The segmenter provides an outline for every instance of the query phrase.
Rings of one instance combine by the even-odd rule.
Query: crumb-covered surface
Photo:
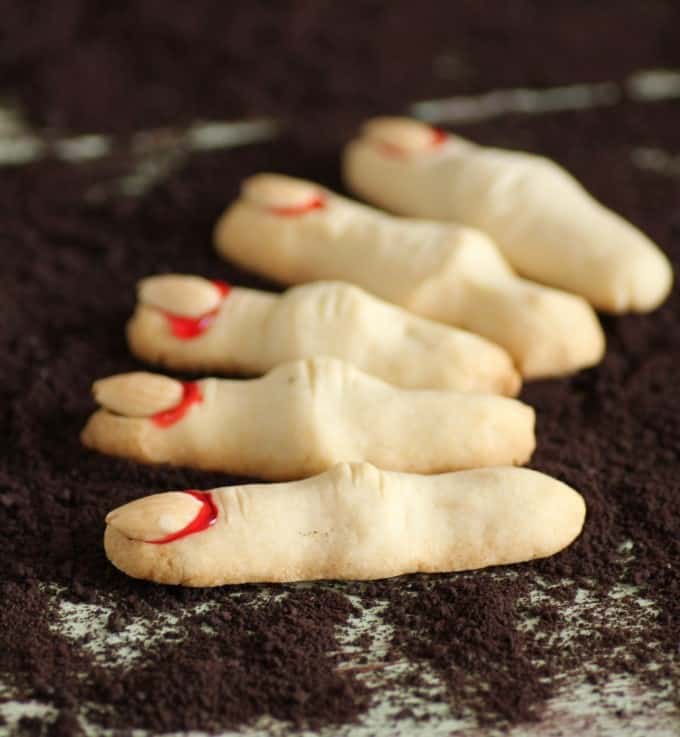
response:
[[[515,86],[540,86],[608,80],[643,67],[680,66],[680,45],[676,42],[680,8],[671,0],[600,0],[596,3],[529,0],[457,0],[456,4],[438,0],[414,3],[409,0],[360,0],[351,4],[330,0],[252,0],[245,2],[162,0],[43,0],[39,3],[5,0],[1,5],[0,87],[19,99],[32,118],[44,126],[88,132],[98,130],[131,132],[141,128],[174,125],[198,118],[238,118],[273,114],[299,123],[306,118],[326,121],[358,114],[396,112],[415,100]]]
[[[180,152],[168,131],[145,139],[144,151],[126,147],[75,165],[50,158],[2,170],[0,181],[0,307],[5,317],[0,332],[0,734],[71,735],[84,728],[123,734],[139,727],[151,734],[183,730],[323,730],[361,735],[408,733],[416,728],[432,735],[516,730],[515,734],[678,734],[680,663],[680,381],[680,293],[677,287],[663,308],[648,316],[604,317],[609,347],[603,365],[569,379],[529,384],[521,396],[538,410],[538,449],[531,465],[581,490],[589,507],[584,534],[568,551],[548,561],[463,575],[407,577],[378,583],[239,587],[194,592],[127,580],[106,561],[101,543],[104,516],[109,509],[150,491],[225,485],[235,480],[223,475],[143,466],[86,452],[77,437],[94,405],[88,390],[93,379],[141,367],[126,349],[123,327],[134,306],[135,281],[163,270],[193,273],[246,285],[272,286],[225,265],[211,250],[211,227],[243,177],[266,168],[338,185],[338,148],[347,130],[343,116],[322,132],[232,149]],[[483,142],[546,153],[564,164],[596,195],[647,231],[680,267],[680,103],[672,99],[641,102],[624,97],[600,108],[536,115],[511,114],[459,127],[462,134]],[[638,19],[621,12],[640,32],[630,43],[630,60],[597,59],[596,43],[563,75],[538,62],[528,43],[523,56],[491,77],[477,48],[459,47],[479,91],[516,84],[624,80],[638,66],[673,65],[673,51],[655,40],[672,37],[669,4],[655,3]],[[31,28],[24,37],[26,49],[2,69],[40,74]],[[92,96],[90,117],[67,111],[59,114],[72,130],[105,130]],[[119,127],[162,123],[156,112],[138,118],[133,90]],[[186,117],[232,115],[221,93],[206,111],[188,103]],[[31,109],[60,109],[37,86]],[[434,86],[421,96],[408,89],[413,101],[442,91]],[[156,187],[137,187],[145,172]],[[499,33],[511,22],[499,15]],[[470,91],[462,84],[444,93]]]

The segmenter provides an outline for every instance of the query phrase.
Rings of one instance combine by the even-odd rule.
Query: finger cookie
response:
[[[344,173],[349,188],[366,200],[401,215],[454,221],[481,229],[494,239],[510,263],[522,276],[581,295],[598,308],[615,313],[630,311],[646,312],[655,308],[668,296],[672,281],[671,264],[658,247],[634,226],[596,201],[575,179],[560,166],[546,158],[522,152],[483,147],[457,136],[449,136],[418,121],[401,118],[379,118],[366,122],[359,137],[345,148]]]
[[[203,492],[169,492],[140,498],[111,512],[106,519],[105,552],[112,563],[128,575],[161,583],[200,587],[253,582],[285,582],[330,579],[369,580],[419,572],[430,573],[460,571],[521,562],[555,554],[571,543],[580,533],[585,519],[585,504],[580,494],[561,482],[532,470],[509,468],[480,469],[430,476],[382,471],[366,463],[341,464],[320,475],[297,482],[229,487]]]
[[[378,296],[424,317],[475,332],[504,347],[511,355],[524,378],[536,378],[566,374],[599,362],[604,350],[604,336],[592,308],[581,298],[517,278],[488,237],[479,231],[450,224],[396,218],[341,197],[310,182],[274,175],[260,174],[245,181],[241,198],[228,209],[215,228],[216,249],[224,256],[246,268],[290,285],[323,279],[339,279],[356,284]]]
[[[430,473],[491,465],[522,464],[528,460],[535,446],[533,409],[517,400],[496,396],[462,394],[439,390],[406,390],[393,387],[335,358],[313,358],[281,365],[262,378],[244,381],[209,379],[183,384],[169,378],[146,373],[124,374],[95,382],[93,394],[102,407],[91,416],[80,438],[86,446],[106,453],[148,463],[166,463],[270,479],[295,479],[319,473],[342,461],[367,461],[386,469]]]
[[[320,282],[293,288],[282,295],[235,287],[192,276],[168,274],[144,279],[138,286],[138,306],[126,329],[131,352],[144,360],[180,370],[258,375],[288,361],[322,355],[338,357],[394,385],[409,388],[439,388],[467,392],[517,394],[521,381],[506,350],[476,335],[429,321],[375,298],[354,285],[336,282]]]

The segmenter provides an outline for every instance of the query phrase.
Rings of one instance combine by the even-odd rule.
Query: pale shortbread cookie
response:
[[[344,153],[344,176],[349,187],[362,198],[401,215],[451,221],[481,229],[494,239],[510,263],[522,276],[581,295],[600,309],[616,313],[653,310],[668,296],[672,282],[672,270],[668,259],[654,243],[631,224],[599,203],[564,169],[549,159],[526,153],[479,146],[456,135],[442,136],[426,124],[403,118],[377,118],[364,125],[361,136],[347,146]]]
[[[424,476],[382,471],[365,464],[342,464],[318,476],[297,482],[229,487],[207,491],[205,501],[178,491],[141,498],[109,513],[104,541],[106,554],[115,566],[128,575],[161,583],[199,587],[256,582],[285,582],[324,579],[377,579],[417,572],[430,573],[459,571],[526,561],[555,554],[571,543],[581,532],[586,509],[582,496],[564,483],[532,470],[508,468],[478,469],[434,476]],[[182,530],[200,515],[203,505],[208,503],[216,516],[212,525],[169,542],[154,543]]]
[[[264,173],[245,181],[241,196],[219,220],[214,234],[218,252],[242,266],[288,285],[330,278],[355,283],[372,293],[424,317],[460,327],[480,335],[504,347],[510,353],[524,377],[533,378],[561,375],[598,363],[604,352],[604,336],[592,308],[581,298],[518,278],[486,235],[477,230],[448,224],[397,218],[341,197],[312,183]],[[278,191],[277,208],[267,204],[273,188]],[[285,208],[278,206],[286,192],[290,195]]]
[[[430,473],[483,466],[521,464],[528,460],[535,446],[533,408],[508,397],[462,394],[440,390],[407,390],[393,387],[335,358],[314,358],[281,365],[262,378],[245,381],[206,379],[185,386],[186,399],[175,411],[157,396],[159,415],[152,412],[144,386],[144,374],[137,376],[136,387],[127,382],[123,387],[129,396],[122,399],[102,390],[107,381],[121,385],[120,375],[97,382],[99,400],[106,397],[106,405],[91,416],[81,436],[83,444],[105,453],[149,463],[167,463],[269,479],[295,479],[318,473],[342,461],[368,461],[384,469]],[[130,407],[136,393],[144,398],[147,418],[115,414],[115,408]]]
[[[133,353],[144,360],[174,369],[208,373],[263,374],[280,363],[321,355],[333,356],[348,361],[364,371],[395,385],[407,388],[437,388],[468,392],[514,395],[519,391],[521,381],[509,355],[500,347],[474,334],[426,320],[374,297],[355,286],[337,282],[321,282],[293,288],[281,295],[233,286],[226,295],[209,280],[187,275],[164,275],[145,279],[139,283],[137,308],[127,327],[128,342]],[[168,315],[205,319],[204,329],[187,339],[173,333]]]

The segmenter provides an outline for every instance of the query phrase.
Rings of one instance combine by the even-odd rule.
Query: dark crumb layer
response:
[[[260,588],[200,591],[165,588],[128,580],[106,562],[100,542],[105,511],[151,490],[208,487],[230,483],[230,477],[165,468],[148,468],[84,451],[77,436],[93,406],[88,387],[96,377],[139,367],[126,350],[122,329],[133,305],[136,279],[168,269],[250,284],[259,283],[218,260],[210,246],[211,225],[242,177],[263,168],[293,172],[337,185],[337,149],[311,160],[304,151],[284,142],[196,158],[140,202],[123,199],[96,206],[82,205],[82,195],[98,171],[43,164],[5,172],[0,188],[3,252],[1,296],[5,306],[0,357],[3,457],[0,466],[0,568],[4,574],[0,612],[0,672],[13,674],[22,694],[57,706],[60,716],[54,734],[68,734],[75,714],[85,701],[93,723],[164,730],[188,728],[220,729],[270,714],[297,724],[343,723],[358,718],[370,702],[370,690],[360,668],[339,673],[337,630],[355,611],[342,592],[354,592],[364,606],[387,602],[383,618],[396,627],[386,657],[377,667],[407,658],[434,670],[446,685],[443,697],[456,715],[472,710],[482,723],[509,723],[538,718],[564,672],[601,688],[611,673],[633,673],[657,688],[677,672],[678,581],[680,514],[676,481],[680,470],[680,331],[678,290],[660,311],[645,317],[604,318],[610,347],[602,366],[569,379],[532,384],[522,394],[538,411],[539,448],[532,466],[561,478],[583,492],[589,505],[585,533],[569,551],[552,559],[514,568],[511,579],[488,572],[464,576],[414,577],[362,586],[271,587],[268,596],[288,591],[288,598],[257,609],[253,597]],[[672,143],[680,113],[667,104],[643,109],[619,107],[614,134],[609,111],[558,116],[520,125],[511,120],[500,131],[481,125],[470,135],[552,153],[565,151],[562,160],[597,192],[649,230],[680,264],[676,181],[632,169],[627,158],[626,136],[641,122]],[[658,607],[640,641],[626,624],[595,608],[566,649],[554,637],[564,627],[563,613],[580,585],[604,597],[616,583],[633,584]],[[107,668],[49,628],[55,613],[39,583],[44,581],[64,585],[66,599],[115,607],[107,622]],[[117,635],[136,619],[159,627],[168,613],[179,616],[178,634],[144,644],[144,658],[128,668],[116,665]],[[400,680],[421,693],[425,684],[420,666]],[[529,603],[527,593],[551,588],[548,601]],[[595,155],[617,169],[614,178],[591,163]],[[632,564],[618,548],[627,538],[634,541]],[[527,615],[537,619],[531,634],[517,628]],[[359,662],[372,663],[364,637]],[[633,597],[620,606],[636,620]],[[204,601],[214,605],[204,614],[193,609]],[[661,662],[661,671],[648,672],[651,662]]]
[[[120,199],[86,205],[93,186],[125,170],[130,161],[115,158],[76,168],[49,162],[1,172],[0,183],[0,408],[0,674],[17,686],[20,696],[56,707],[56,722],[24,716],[19,727],[26,734],[76,735],[83,704],[90,722],[120,730],[141,726],[155,732],[195,728],[215,731],[248,723],[267,713],[296,725],[343,724],[361,718],[390,664],[411,660],[417,667],[393,679],[417,693],[426,692],[427,672],[436,672],[445,687],[440,697],[454,715],[473,713],[481,724],[505,726],[545,717],[546,700],[569,678],[601,690],[612,675],[629,674],[654,691],[679,678],[680,467],[680,294],[677,287],[664,307],[652,315],[604,319],[609,348],[602,366],[572,378],[529,385],[522,397],[537,408],[539,446],[532,465],[581,489],[589,505],[585,532],[570,550],[550,560],[513,567],[509,577],[486,571],[462,576],[410,577],[371,584],[253,587],[200,591],[158,587],[124,578],[106,561],[101,544],[104,514],[113,507],[155,489],[209,488],[234,482],[228,476],[140,466],[84,451],[77,438],[90,410],[89,386],[95,378],[141,367],[127,352],[122,328],[133,307],[135,280],[159,271],[193,272],[242,284],[267,285],[220,262],[210,247],[211,226],[244,177],[261,169],[284,171],[338,187],[338,147],[347,130],[344,114],[326,119],[323,129],[275,144],[194,157],[162,185],[138,201]],[[680,266],[680,180],[633,167],[633,146],[680,151],[680,110],[676,103],[621,104],[613,108],[530,118],[514,116],[460,130],[476,140],[549,154],[563,163],[603,200],[644,228]],[[605,10],[558,11],[554,29],[538,45],[530,32],[544,15],[530,3],[516,3],[518,20],[501,11],[478,18],[477,3],[466,3],[465,24],[435,26],[433,39],[450,31],[474,86],[623,77],[636,66],[673,65],[676,53],[665,42],[672,29],[670,4],[656,3],[634,20],[637,34],[626,32],[627,54],[608,53],[625,47]],[[93,85],[78,80],[92,58],[108,59],[95,26],[90,46],[69,48],[78,27],[66,10],[82,5],[57,2],[59,23],[21,24],[18,12],[3,21],[22,28],[3,49],[5,75],[30,81],[27,102],[38,117],[72,127],[153,125],[172,118],[266,110],[251,92],[260,75],[284,74],[282,65],[270,63],[238,78],[242,97],[211,93],[212,85],[235,84],[236,76],[195,85],[202,55],[177,83],[184,102],[164,107],[148,95],[146,72],[112,71],[110,100],[125,100],[118,109],[99,102]],[[91,604],[106,612],[105,663],[96,663],[84,646],[51,631],[59,616],[43,582],[63,587],[65,600]],[[367,633],[356,640],[356,667],[348,668],[338,650],[341,630],[357,612],[347,592],[363,606],[386,605],[381,617],[395,627],[385,655],[376,662]],[[323,52],[312,46],[306,62],[285,70],[286,81],[298,74],[310,79],[305,105],[346,99],[336,90],[358,90],[354,66],[341,73],[317,63]],[[633,586],[654,605],[641,633],[630,628],[640,618],[634,595],[619,600],[616,619],[600,604],[589,610],[567,646],[558,638],[580,587],[601,603],[618,584]],[[383,61],[361,67],[387,84],[369,102],[356,91],[357,110],[401,105],[399,83]],[[120,637],[137,621],[162,634],[142,644],[143,658],[125,667],[119,664]],[[448,84],[429,82],[431,67],[404,76],[403,96],[450,91]],[[588,28],[605,27],[580,58],[569,62],[558,53]],[[296,23],[323,32],[336,10],[317,15],[312,2]],[[39,53],[33,37],[58,45],[61,62],[50,66]],[[190,33],[191,24],[168,17],[167,36]],[[313,59],[321,79],[337,73],[337,87],[314,86]],[[175,63],[170,52],[154,73],[172,78]],[[520,45],[499,63],[496,39]],[[375,62],[368,28],[354,39]],[[289,80],[281,105],[290,111],[296,86]],[[106,16],[110,33],[135,22]],[[361,5],[390,23],[380,3]],[[144,4],[153,18],[170,4]],[[483,26],[485,43],[463,34]],[[216,42],[205,42],[206,69]],[[409,706],[399,705],[399,719],[414,715]],[[172,631],[162,630],[170,615],[179,619]],[[78,71],[72,86],[64,82],[71,68]],[[632,552],[620,551],[625,540],[633,540]],[[532,601],[532,590],[550,594]]]
[[[538,86],[621,79],[640,67],[680,66],[678,31],[680,8],[675,1],[600,0],[596,3],[516,0],[512,2],[375,0],[348,3],[323,0],[192,0],[119,0],[43,0],[39,3],[3,2],[1,18],[0,81],[3,91],[17,95],[32,119],[46,126],[88,132],[99,130],[128,132],[190,120],[275,115],[299,125],[309,119],[316,126],[363,115],[399,111],[412,101],[511,86]]]

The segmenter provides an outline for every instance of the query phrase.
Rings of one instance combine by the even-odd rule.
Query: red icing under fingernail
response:
[[[231,285],[225,281],[219,280],[212,280],[212,284],[217,288],[220,293],[220,297],[224,300],[231,290]]]
[[[185,493],[189,494],[199,500],[202,505],[194,519],[181,530],[154,541],[148,541],[152,544],[163,544],[172,542],[195,533],[202,532],[214,524],[217,520],[218,512],[210,493],[191,490],[187,490]]]
[[[431,134],[430,149],[438,148],[448,140],[449,136],[447,132],[437,127],[431,127]],[[383,153],[389,156],[402,157],[409,155],[397,146],[396,145],[384,142],[379,142],[378,144]]]
[[[217,307],[204,314],[197,317],[184,317],[165,311],[163,313],[170,324],[170,328],[173,335],[180,339],[189,339],[197,337],[207,330],[214,321],[219,311],[221,303]],[[212,283],[219,290],[221,302],[222,301],[227,297],[232,287],[227,282],[214,280]]]
[[[280,216],[297,216],[302,215],[317,209],[322,209],[325,205],[325,197],[320,194],[302,204],[288,207],[278,207],[270,208],[270,211],[274,214]]]
[[[183,396],[181,401],[176,407],[154,414],[150,419],[158,426],[164,428],[171,426],[182,419],[190,409],[193,404],[203,402],[203,397],[199,385],[195,382],[186,382],[182,384],[183,390]]]
[[[431,143],[432,147],[437,147],[443,144],[449,137],[446,131],[436,127],[432,127],[432,139]]]

